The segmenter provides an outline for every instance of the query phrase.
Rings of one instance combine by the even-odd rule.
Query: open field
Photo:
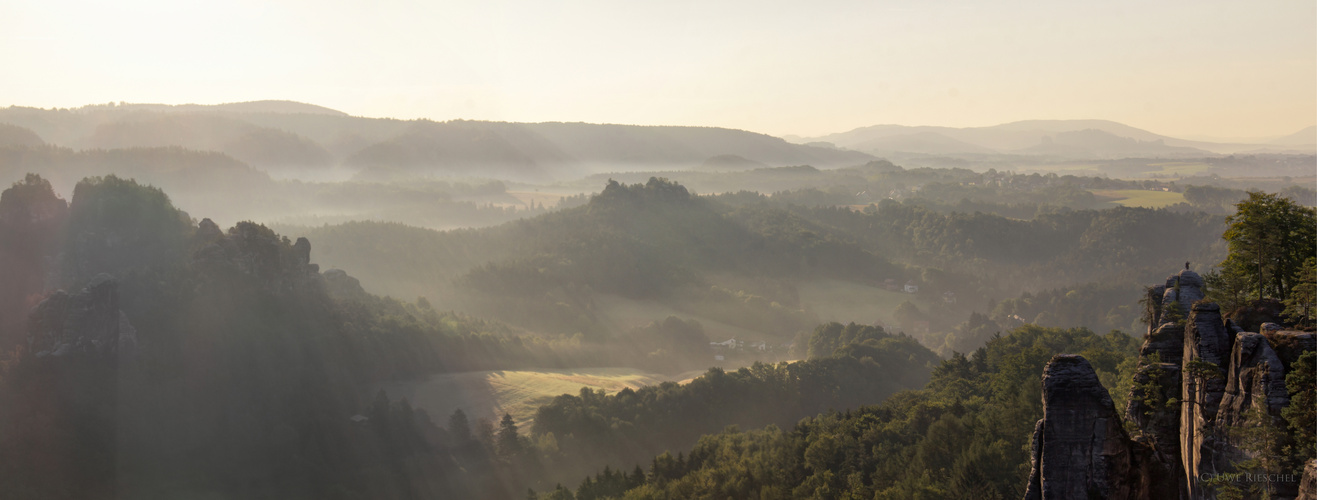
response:
[[[1149,164],[1150,167],[1159,167],[1159,170],[1151,170],[1144,172],[1144,175],[1159,174],[1180,177],[1187,177],[1205,173],[1213,168],[1212,166],[1201,162],[1168,162],[1164,163]]]
[[[1160,208],[1186,201],[1182,193],[1158,191],[1138,190],[1094,190],[1093,193],[1098,196],[1108,198],[1113,202],[1128,207]]]
[[[891,323],[894,310],[904,301],[910,300],[918,305],[914,295],[890,291],[881,288],[836,280],[817,280],[801,284],[798,288],[800,299],[817,314],[821,321],[836,321],[844,323],[852,322],[866,324],[872,324],[878,321]]]
[[[732,325],[708,318],[683,312],[654,300],[635,300],[613,295],[601,295],[595,298],[597,309],[610,329],[615,332],[624,332],[632,328],[646,325],[655,320],[662,320],[672,315],[684,319],[693,319],[699,322],[711,340],[724,340],[730,338],[745,340],[760,340],[766,337],[764,333]]]
[[[448,417],[457,409],[462,409],[473,423],[481,417],[496,421],[505,413],[511,414],[521,427],[532,422],[535,410],[560,394],[577,394],[583,386],[614,393],[628,387],[635,388],[670,381],[682,382],[701,375],[703,371],[683,373],[671,376],[644,372],[638,369],[610,367],[555,370],[478,371],[433,375],[423,379],[385,383],[374,389],[384,389],[391,400],[407,398],[414,407],[426,410],[437,425],[446,427]]]

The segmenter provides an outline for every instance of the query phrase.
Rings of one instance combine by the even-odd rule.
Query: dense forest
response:
[[[667,383],[635,390],[626,389],[610,396],[583,388],[579,395],[563,395],[537,410],[530,436],[554,442],[562,454],[579,462],[586,456],[596,463],[611,463],[619,467],[636,463],[676,445],[680,450],[703,434],[714,433],[728,425],[755,428],[767,425],[789,426],[802,417],[832,409],[856,407],[884,399],[897,392],[924,386],[938,358],[909,337],[889,334],[874,326],[823,324],[801,340],[808,343],[811,359],[774,365],[759,364],[728,373],[716,368],[686,384]]]
[[[198,222],[174,208],[163,191],[113,176],[80,181],[69,204],[58,198],[43,178],[31,176],[0,195],[6,242],[3,265],[38,276],[55,276],[62,290],[41,298],[45,283],[31,280],[7,284],[4,361],[0,376],[3,489],[17,498],[84,498],[88,496],[174,496],[224,490],[227,494],[325,498],[337,491],[390,491],[400,479],[373,473],[399,453],[385,437],[363,432],[347,417],[366,411],[370,403],[360,388],[371,381],[437,371],[479,369],[489,366],[556,366],[599,354],[512,335],[505,326],[434,310],[428,303],[407,304],[366,294],[353,278],[340,271],[321,272],[310,260],[310,242],[284,239],[261,225],[243,221],[225,232],[207,218]],[[23,330],[8,315],[34,305]],[[459,479],[434,477],[428,487],[447,489]]]
[[[902,498],[1016,498],[1022,496],[1029,469],[1028,439],[1034,423],[1042,414],[1038,381],[1045,363],[1057,352],[1080,352],[1093,361],[1100,376],[1114,388],[1133,374],[1139,340],[1118,332],[1100,336],[1086,329],[1062,329],[1027,326],[995,338],[968,356],[958,355],[937,365],[926,388],[901,393],[882,403],[823,413],[789,426],[772,425],[754,430],[729,429],[702,437],[688,453],[659,455],[644,463],[640,476],[607,471],[588,477],[575,486],[541,493],[538,498]],[[1119,400],[1124,396],[1113,388],[1113,398]]]
[[[1136,382],[1138,339],[1127,334],[1149,321],[1140,286],[1185,263],[1207,270],[1208,294],[1233,308],[1257,307],[1250,297],[1269,296],[1299,324],[1311,321],[1311,267],[1300,249],[1312,246],[1311,211],[1288,196],[1248,192],[1227,218],[1183,208],[1083,208],[1086,190],[1066,202],[1002,205],[1011,196],[948,205],[920,197],[885,198],[873,204],[835,203],[839,190],[795,189],[767,195],[743,190],[702,196],[664,177],[632,185],[609,179],[597,195],[564,198],[556,207],[533,206],[492,227],[439,231],[389,222],[360,222],[314,227],[238,222],[226,228],[181,210],[164,190],[120,176],[89,176],[74,182],[67,203],[55,187],[112,159],[142,175],[213,176],[241,191],[244,182],[316,196],[426,203],[507,194],[505,183],[319,184],[275,180],[225,156],[175,148],[76,152],[46,145],[6,149],[9,168],[64,164],[57,182],[31,173],[0,194],[0,270],[11,278],[0,290],[0,486],[15,498],[164,497],[211,494],[287,498],[505,498],[878,497],[883,498],[1008,497],[1021,495],[1029,472],[1028,427],[1042,416],[1037,380],[1052,353],[1082,353],[1122,408]],[[486,370],[546,370],[596,367],[602,364],[673,374],[701,370],[695,378],[609,392],[587,388],[546,401],[525,421],[456,412],[440,415],[378,389],[383,383]],[[887,300],[886,310],[857,308],[857,321],[830,322],[837,292]],[[1001,189],[1038,181],[1027,193],[1066,192],[1067,179],[1006,174]],[[1223,208],[1238,193],[1205,190],[1186,199]],[[894,176],[950,175],[871,163],[862,169]],[[222,183],[213,203],[263,203],[261,197],[223,201]],[[1273,237],[1252,228],[1299,227]]]
[[[1205,267],[1224,255],[1221,218],[1198,213],[1134,208],[1065,211],[1023,220],[987,213],[939,213],[914,202],[885,201],[864,210],[795,204],[790,198],[745,192],[698,197],[674,182],[653,178],[644,184],[611,183],[585,205],[488,229],[435,232],[396,224],[358,223],[312,228],[282,228],[318,241],[323,263],[354,270],[369,290],[404,297],[422,296],[475,314],[542,331],[597,338],[614,329],[608,296],[662,304],[667,313],[699,318],[707,326],[724,323],[782,343],[818,322],[815,303],[802,296],[802,287],[823,280],[851,283],[879,294],[893,284],[915,283],[919,293],[885,295],[911,304],[883,312],[860,308],[842,321],[882,322],[911,334],[943,355],[974,350],[992,334],[1026,323],[1130,330],[1138,322],[1138,287],[1119,283],[1147,282],[1188,260]],[[920,322],[928,322],[927,331],[915,330]]]
[[[1002,2],[848,2],[840,9],[803,2],[251,2],[0,2],[0,447],[0,500],[1317,500],[1317,45],[1317,2]]]
[[[558,485],[536,499],[656,498],[1038,498],[1039,491],[1086,492],[1093,499],[1118,491],[1121,498],[1153,498],[1178,491],[1197,497],[1242,498],[1293,497],[1301,488],[1297,471],[1317,458],[1310,432],[1317,420],[1310,407],[1317,388],[1311,330],[1281,330],[1312,324],[1314,295],[1317,212],[1273,195],[1254,193],[1239,204],[1223,237],[1232,247],[1217,279],[1205,282],[1187,268],[1147,291],[1140,303],[1149,334],[1142,341],[1116,330],[1102,337],[1086,329],[1059,329],[1028,325],[995,336],[970,356],[957,354],[941,363],[924,389],[901,393],[878,405],[805,419],[786,430],[779,426],[743,432],[735,427],[703,437],[687,455],[655,455],[647,469],[618,473],[608,469],[584,478],[575,489]],[[1256,299],[1222,317],[1220,305],[1203,298],[1231,294],[1230,284],[1241,281],[1250,284]],[[1251,396],[1244,386],[1256,373],[1250,365],[1269,371],[1272,383]],[[1043,373],[1057,363],[1077,363],[1095,379],[1086,383],[1073,372]],[[1212,344],[1225,335],[1234,336],[1228,358]],[[1280,296],[1286,312],[1254,312]],[[1267,481],[1240,480],[1242,473],[1267,476]],[[1093,454],[1092,460],[1048,453]],[[1115,436],[1094,427],[1115,425]],[[1095,407],[1074,406],[1091,397]],[[1219,405],[1201,390],[1226,402]],[[1101,394],[1075,396],[1090,389]],[[1208,432],[1206,442],[1193,435]],[[1153,458],[1130,458],[1142,452]]]
[[[34,237],[3,239],[30,245],[5,249],[4,265],[58,277],[63,289],[34,305],[24,333],[9,321],[0,391],[4,403],[4,490],[35,498],[99,496],[115,491],[135,496],[171,495],[212,490],[241,494],[277,492],[284,497],[330,497],[359,492],[392,491],[401,498],[438,491],[466,491],[473,497],[501,497],[506,481],[527,486],[561,471],[559,461],[580,470],[591,451],[590,424],[562,416],[555,425],[549,408],[527,445],[512,431],[514,445],[481,438],[480,428],[456,440],[408,403],[362,393],[372,382],[436,372],[498,368],[586,365],[603,356],[620,363],[663,363],[653,353],[709,348],[698,324],[673,318],[640,330],[627,342],[588,344],[521,335],[506,326],[435,310],[428,300],[406,303],[367,294],[352,276],[311,263],[311,242],[283,238],[261,225],[243,221],[225,232],[207,218],[197,222],[174,207],[163,191],[112,176],[82,180],[66,205],[39,176],[30,176],[0,196],[5,231]],[[618,460],[645,456],[722,427],[723,417],[745,419],[745,424],[786,423],[828,408],[849,406],[921,385],[936,357],[911,339],[870,327],[821,326],[810,343],[811,360],[726,373],[715,369],[690,384],[657,387],[635,392],[644,414],[644,400],[724,401],[704,424],[673,430],[670,422],[633,422],[640,448],[615,451]],[[771,400],[772,411],[745,413],[748,394],[795,394],[793,402]],[[6,294],[5,311],[21,311],[46,284],[29,280],[27,293]],[[619,397],[582,393],[593,404]],[[708,409],[665,405],[669,410],[699,413]],[[366,428],[349,418],[356,413],[370,420]],[[561,449],[551,445],[554,434],[562,434]]]

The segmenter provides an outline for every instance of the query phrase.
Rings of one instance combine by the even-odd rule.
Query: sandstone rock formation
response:
[[[56,196],[49,182],[33,174],[27,174],[26,179],[0,193],[0,351],[8,352],[15,346],[26,343],[26,320],[29,310],[33,305],[30,300],[55,287],[52,278],[57,268],[56,263],[60,243],[68,217],[68,204]]]
[[[1087,360],[1078,355],[1057,355],[1048,363],[1043,376],[1044,417],[1035,427],[1031,473],[1025,499],[1099,499],[1169,498],[1175,494],[1171,473],[1157,457],[1154,449],[1130,439],[1108,393]]]
[[[1180,420],[1181,462],[1186,476],[1185,481],[1191,497],[1197,498],[1198,488],[1196,479],[1204,475],[1226,472],[1225,467],[1217,461],[1222,438],[1213,423],[1225,390],[1225,371],[1221,368],[1227,365],[1230,355],[1230,338],[1221,319],[1218,306],[1213,303],[1201,303],[1194,306],[1187,321],[1183,355],[1184,365],[1180,402]]]
[[[132,354],[137,345],[136,332],[119,306],[118,283],[108,275],[100,275],[82,290],[73,294],[62,291],[56,291],[36,306],[29,316],[29,348],[38,358],[50,356],[55,357],[78,355]]]
[[[1177,362],[1169,363],[1150,363],[1140,366],[1134,375],[1133,386],[1129,403],[1125,412],[1125,417],[1143,431],[1138,440],[1154,448],[1170,460],[1169,466],[1176,472],[1177,478],[1183,475],[1180,457],[1180,424],[1179,415],[1169,409],[1177,408],[1181,390],[1181,365]]]
[[[1177,305],[1181,312],[1188,312],[1193,304],[1205,297],[1203,289],[1204,283],[1201,277],[1191,270],[1186,269],[1168,278],[1165,287],[1162,306],[1163,310],[1173,304]]]
[[[339,299],[359,299],[367,295],[359,280],[349,275],[345,271],[338,269],[331,269],[326,271],[322,274],[326,287],[326,289],[332,297]]]
[[[1217,304],[1204,301],[1202,278],[1187,269],[1148,291],[1147,314],[1150,322],[1124,416],[1137,432],[1128,436],[1090,365],[1077,355],[1057,355],[1047,367],[1043,377],[1044,418],[1035,427],[1031,474],[1025,498],[1072,498],[1215,499],[1218,491],[1203,479],[1239,472],[1236,468],[1246,461],[1273,460],[1287,442],[1282,411],[1291,401],[1284,379],[1301,354],[1317,349],[1317,333],[1288,330],[1275,323],[1239,324],[1223,318]],[[1302,482],[1269,482],[1269,498],[1317,498],[1317,462],[1307,463]],[[1279,440],[1261,448],[1248,434],[1267,429]]]
[[[1305,465],[1296,500],[1317,500],[1317,459],[1307,461]]]
[[[295,244],[290,244],[287,238],[281,238],[265,226],[250,222],[239,222],[225,234],[209,219],[202,219],[193,237],[193,266],[203,271],[203,275],[213,279],[230,279],[234,276],[244,276],[255,279],[270,289],[288,290],[316,282],[319,277],[318,265],[310,263],[311,243],[305,238],[299,238]]]
[[[1278,300],[1269,298],[1261,300],[1252,301],[1229,312],[1229,317],[1245,331],[1259,331],[1262,324],[1279,320],[1284,309],[1284,305]]]

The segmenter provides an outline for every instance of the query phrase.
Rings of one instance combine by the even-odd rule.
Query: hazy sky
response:
[[[1317,3],[1311,0],[1104,2],[939,1],[549,1],[407,2],[118,0],[114,1],[2,0],[0,10],[0,106],[66,107],[109,102],[215,103],[265,99],[296,99],[366,116],[729,126],[774,134],[816,135],[875,124],[974,126],[1037,118],[1103,118],[1175,136],[1257,137],[1289,134],[1317,121]]]

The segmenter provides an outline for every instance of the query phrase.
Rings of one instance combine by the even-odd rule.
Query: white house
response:
[[[725,341],[719,342],[710,342],[711,347],[722,348],[729,348],[729,349],[738,347],[738,341],[733,338]]]
[[[903,292],[913,294],[918,292],[918,287],[912,279],[904,285]]]

